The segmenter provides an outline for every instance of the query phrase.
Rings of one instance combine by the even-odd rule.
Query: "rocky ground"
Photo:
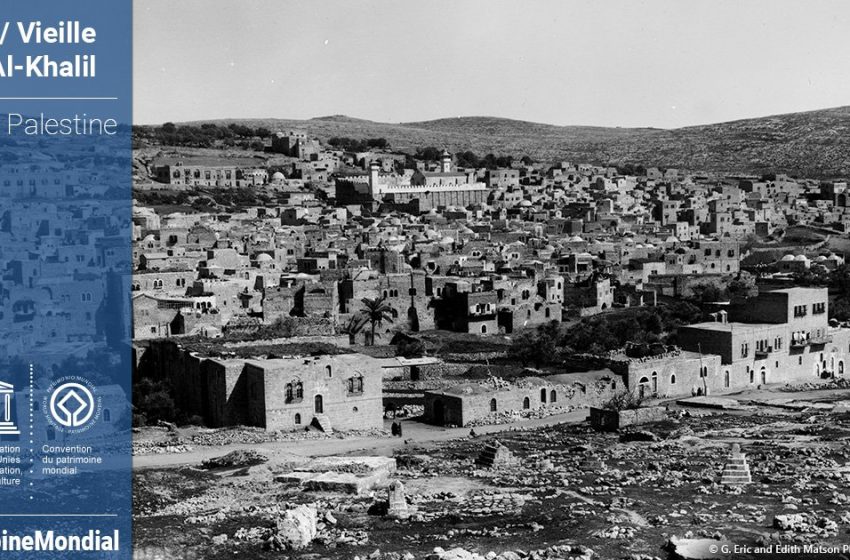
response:
[[[774,544],[850,544],[850,448],[850,413],[840,406],[830,412],[788,411],[672,413],[667,421],[643,426],[636,435],[596,433],[583,423],[411,446],[396,451],[398,470],[392,478],[404,482],[412,516],[401,520],[385,516],[387,492],[382,488],[359,495],[307,490],[274,479],[290,466],[256,453],[242,466],[236,457],[215,465],[139,470],[135,476],[136,544],[140,551],[154,550],[165,541],[176,551],[189,551],[201,558],[399,558],[503,558],[667,558],[666,544],[674,538],[706,538],[753,547]],[[718,481],[732,443],[739,443],[748,460],[754,483],[741,487],[719,486]],[[476,467],[475,460],[481,449],[496,438],[520,459],[517,466],[493,470]]]

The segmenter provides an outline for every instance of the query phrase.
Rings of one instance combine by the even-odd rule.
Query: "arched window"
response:
[[[348,379],[348,392],[351,394],[358,394],[363,392],[363,376],[356,376]]]
[[[496,412],[497,410],[497,402],[495,398],[492,398],[490,402],[490,411],[492,412]]]
[[[486,324],[482,324],[481,327],[481,332],[482,334],[486,334],[487,332],[487,326]]]
[[[755,371],[756,370],[750,370],[749,374],[750,384],[753,384],[755,381],[754,377]]]
[[[332,377],[332,367],[331,365],[327,365],[325,368],[327,375],[328,379]]]
[[[550,402],[553,403],[557,401],[557,394],[555,390],[551,390],[550,393]]]
[[[303,384],[302,382],[298,382],[295,386],[295,398],[298,399],[303,399]]]
[[[839,375],[843,375],[844,373],[844,363],[843,361],[839,361],[838,364],[838,373]]]
[[[285,389],[285,396],[286,402],[291,402],[293,399],[293,386],[291,383],[287,383]]]
[[[540,392],[540,399],[542,403],[546,403],[547,401],[547,394],[546,389],[541,389]]]
[[[671,385],[675,385],[676,383],[676,376],[675,374],[671,374],[670,379],[670,383]]]
[[[523,409],[530,409],[530,399],[527,397],[525,397],[523,401]]]
[[[301,423],[301,417],[300,413],[296,413],[294,417],[294,422],[296,425],[300,425]]]
[[[729,370],[725,370],[724,375],[724,386],[727,388],[731,387],[730,386],[730,374]]]

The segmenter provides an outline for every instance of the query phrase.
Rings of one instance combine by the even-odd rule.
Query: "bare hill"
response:
[[[396,124],[375,122],[337,115],[305,120],[261,119],[205,121],[223,123],[237,122],[250,126],[264,126],[273,130],[302,129],[324,141],[335,136],[358,138],[386,138],[394,149],[411,152],[426,146],[445,147],[451,151],[470,150],[479,155],[528,155],[537,160],[606,163],[630,163],[708,171],[741,172],[784,172],[799,176],[824,177],[850,177],[850,106],[808,112],[787,114],[677,129],[621,128],[583,126],[559,126],[491,117],[465,117]]]

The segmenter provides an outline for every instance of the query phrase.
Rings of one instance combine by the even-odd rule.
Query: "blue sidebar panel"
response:
[[[132,558],[130,293],[132,212],[131,92],[132,63],[131,0],[3,0],[0,17],[0,558]]]

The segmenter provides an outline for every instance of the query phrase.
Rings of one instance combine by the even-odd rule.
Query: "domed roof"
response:
[[[794,261],[795,259],[794,255],[789,254],[782,257],[781,261],[786,262],[790,261]]]
[[[281,181],[285,179],[285,177],[283,173],[279,171],[275,172],[272,176],[272,180],[277,181]]]
[[[806,256],[801,254],[801,255],[796,256],[795,259],[797,261],[803,262],[808,260],[808,258]]]
[[[258,255],[256,260],[259,262],[268,262],[274,260],[271,256],[266,253],[262,253]]]
[[[522,200],[519,204],[520,206],[525,207],[530,207],[532,206],[532,202],[527,200]]]
[[[441,244],[453,244],[455,241],[452,237],[446,236],[442,238],[441,238],[439,242]]]

